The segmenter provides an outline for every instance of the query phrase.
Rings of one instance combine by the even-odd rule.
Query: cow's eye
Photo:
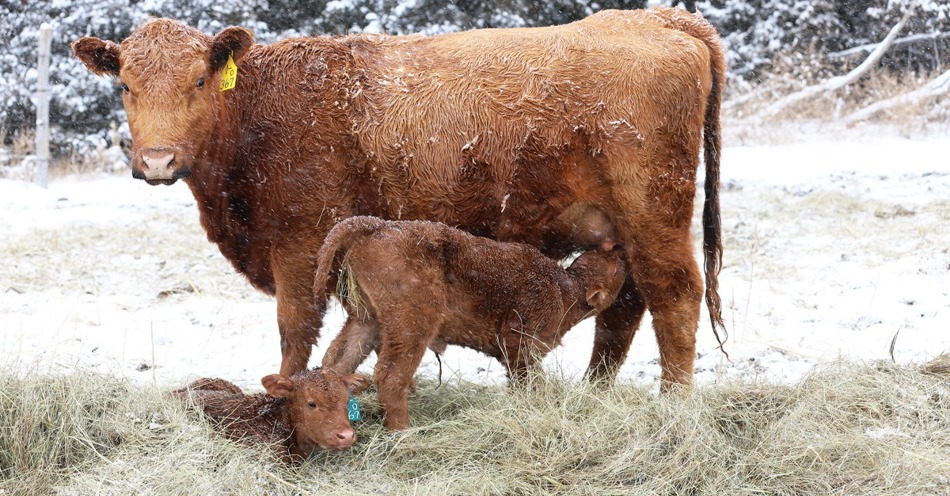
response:
[[[203,87],[205,83],[205,79],[204,77],[200,77],[197,81],[196,86],[199,88]]]
[[[130,89],[128,85],[124,83],[122,83],[121,86],[122,90],[127,93],[130,92]]]
[[[317,406],[315,402],[309,402],[308,405],[311,408],[316,408],[316,406]]]

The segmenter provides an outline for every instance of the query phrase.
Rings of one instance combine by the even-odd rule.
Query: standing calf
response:
[[[190,396],[216,424],[222,428],[227,437],[236,440],[254,440],[278,447],[280,457],[286,461],[300,461],[306,458],[317,448],[343,450],[352,446],[356,440],[356,435],[350,424],[347,413],[349,397],[360,392],[371,382],[367,376],[356,374],[340,376],[331,372],[317,369],[299,372],[289,378],[276,374],[265,376],[261,381],[267,392],[247,396],[234,384],[221,379],[198,379],[184,388],[173,391],[172,395],[184,401]]]
[[[330,232],[318,256],[318,267],[314,283],[317,308],[326,309],[328,280],[335,260],[344,266],[337,285],[349,317],[339,336],[332,342],[324,358],[323,367],[341,373],[353,371],[373,349],[379,350],[375,372],[379,401],[386,414],[385,424],[388,429],[408,428],[407,398],[409,385],[427,347],[441,347],[448,343],[469,347],[493,356],[506,366],[510,380],[522,379],[535,360],[557,345],[565,332],[584,318],[595,315],[613,303],[627,274],[617,251],[586,251],[566,270],[531,246],[477,237],[439,223],[420,221],[385,221],[371,217],[351,217],[339,223]]]

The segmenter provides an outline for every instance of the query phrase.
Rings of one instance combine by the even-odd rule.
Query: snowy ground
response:
[[[950,349],[950,133],[909,140],[876,130],[869,135],[850,132],[847,138],[812,135],[797,143],[788,135],[783,145],[738,146],[728,140],[722,157],[724,265],[719,284],[731,337],[726,346],[731,362],[718,352],[707,319],[700,322],[697,379],[702,383],[737,375],[785,382],[798,380],[813,364],[837,358],[886,359],[895,333],[894,358],[901,363],[922,362]],[[255,388],[261,376],[277,371],[280,360],[274,300],[254,291],[204,238],[193,198],[185,185],[150,187],[125,175],[53,179],[47,191],[19,181],[0,180],[0,252],[6,261],[0,268],[0,365],[36,367],[39,371],[68,371],[79,364],[138,381],[177,385],[199,376],[218,376]],[[462,378],[490,383],[504,383],[501,365],[468,349],[452,348],[443,357],[443,380]],[[590,319],[568,334],[562,347],[546,359],[548,367],[578,377],[589,361],[593,331]],[[648,317],[636,338],[620,376],[641,383],[653,383],[659,374],[655,341]],[[311,364],[316,364],[343,321],[342,311],[333,307]],[[434,377],[439,368],[430,352],[421,371]],[[371,360],[362,369],[371,372]]]

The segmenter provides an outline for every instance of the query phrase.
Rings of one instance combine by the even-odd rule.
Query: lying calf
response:
[[[356,442],[356,435],[350,424],[347,412],[351,395],[357,394],[370,384],[370,377],[358,374],[340,376],[332,372],[317,369],[300,372],[289,378],[276,374],[265,376],[261,381],[267,392],[247,396],[234,384],[221,379],[200,379],[181,389],[173,391],[173,395],[184,401],[190,397],[224,432],[229,438],[236,440],[252,440],[279,447],[279,455],[286,461],[299,461],[309,456],[315,448],[345,450]]]
[[[408,428],[407,398],[409,385],[427,347],[439,348],[449,343],[473,348],[498,359],[506,366],[510,381],[522,378],[533,361],[557,345],[566,331],[585,318],[599,313],[613,303],[626,275],[618,250],[585,252],[566,270],[528,245],[498,242],[477,237],[438,223],[419,221],[390,222],[371,217],[350,217],[332,228],[319,254],[314,286],[317,307],[326,309],[328,280],[335,259],[343,265],[337,287],[349,317],[339,336],[331,344],[323,360],[323,367],[341,373],[352,372],[374,348],[379,353],[375,373],[380,404],[386,412],[385,424],[388,429]]]

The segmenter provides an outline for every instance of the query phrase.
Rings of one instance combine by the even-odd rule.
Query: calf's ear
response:
[[[81,60],[89,70],[98,75],[106,75],[118,77],[120,68],[119,55],[119,46],[111,41],[104,41],[95,37],[83,37],[73,43],[72,47],[74,55]]]
[[[349,390],[350,394],[354,395],[360,393],[372,384],[372,378],[363,374],[349,374],[342,378]]]
[[[268,394],[278,398],[286,398],[293,392],[295,385],[293,381],[279,374],[272,374],[262,378],[261,382]]]
[[[254,38],[252,32],[244,28],[236,27],[228,27],[216,34],[212,41],[212,46],[210,56],[210,66],[212,72],[216,72],[224,67],[230,56],[236,62],[247,53],[248,50],[254,42]]]
[[[605,289],[600,287],[596,287],[589,290],[587,294],[586,300],[589,306],[595,309],[603,309],[607,302],[607,293]]]

